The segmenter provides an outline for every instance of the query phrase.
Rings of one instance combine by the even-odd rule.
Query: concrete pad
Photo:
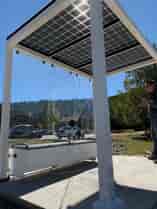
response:
[[[6,183],[0,184],[0,191],[6,192],[10,192],[16,194],[22,198],[35,204],[48,209],[71,209],[90,209],[97,198],[98,200],[98,180],[96,164],[92,162],[85,162],[69,169],[65,169],[61,171],[52,172],[38,176],[25,179],[16,182]],[[116,190],[119,197],[123,199],[126,203],[127,207],[126,209],[157,209],[157,165],[143,157],[138,157],[116,156],[114,159],[114,169],[116,186]]]

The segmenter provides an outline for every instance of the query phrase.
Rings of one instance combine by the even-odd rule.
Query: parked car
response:
[[[58,138],[60,138],[60,139],[64,137],[68,138],[69,139],[79,139],[84,136],[83,135],[81,132],[81,130],[78,126],[74,125],[76,126],[65,125],[67,126],[60,127],[56,133]]]
[[[40,138],[45,134],[45,130],[37,129],[33,129],[33,126],[29,124],[26,124],[22,125],[17,125],[13,127],[10,131],[9,138]]]
[[[41,138],[42,136],[47,134],[46,130],[38,129],[36,129],[32,131],[31,138]]]
[[[25,125],[17,125],[12,128],[11,128],[9,136],[11,138],[23,138],[30,137],[32,134],[33,129],[32,125],[27,124]]]

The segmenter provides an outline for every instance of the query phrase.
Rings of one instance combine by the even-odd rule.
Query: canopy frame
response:
[[[95,125],[96,129],[96,139],[98,155],[99,171],[100,201],[96,203],[95,208],[116,208],[123,208],[123,204],[118,200],[114,191],[113,163],[112,162],[112,145],[110,125],[107,89],[107,74],[110,74],[119,72],[132,70],[157,63],[157,52],[141,34],[135,25],[130,20],[127,15],[116,0],[89,0],[91,13],[91,36],[92,56],[93,76],[87,73],[51,58],[24,46],[21,46],[20,42],[54,17],[61,11],[76,0],[54,0],[44,8],[30,20],[12,34],[8,36],[6,50],[6,63],[4,83],[4,90],[2,110],[1,134],[0,141],[0,178],[5,178],[8,174],[8,139],[9,129],[10,111],[11,97],[12,63],[13,49],[21,50],[20,51],[38,58],[51,64],[57,65],[67,70],[75,72],[79,74],[93,79],[94,87],[93,89],[94,97]],[[127,66],[127,67],[118,69],[112,72],[107,72],[105,49],[104,41],[103,18],[103,5],[104,3],[112,10],[128,30],[144,48],[151,58],[149,60]]]
[[[28,48],[21,45],[19,43],[27,37],[33,32],[35,31],[54,17],[60,12],[64,9],[68,7],[68,5],[72,4],[76,0],[69,0],[65,1],[59,0],[53,0],[45,7],[41,10],[29,20],[20,27],[14,32],[7,37],[7,41],[10,46],[19,50],[24,53],[38,57],[41,59],[47,60],[51,63],[60,67],[63,67],[64,69],[73,71],[80,74],[84,76],[90,77],[92,76],[87,73],[80,70],[81,69],[74,68],[53,58],[53,59],[48,56],[46,56]],[[137,28],[134,23],[130,20],[128,16],[119,3],[115,0],[103,0],[106,5],[112,10],[128,30],[145,49],[152,57],[152,60],[144,61],[141,63],[130,65],[124,69],[123,67],[115,71],[119,72],[131,70],[136,68],[140,68],[146,65],[156,63],[157,58],[157,54],[155,49],[151,46],[149,42],[144,38],[142,34]],[[108,72],[108,74],[112,74],[117,72],[110,71],[112,72]]]

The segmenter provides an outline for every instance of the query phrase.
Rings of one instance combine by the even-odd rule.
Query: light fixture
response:
[[[17,55],[21,53],[20,52],[19,50],[16,50],[16,53]]]
[[[88,0],[82,0],[83,5],[84,4],[88,2]]]

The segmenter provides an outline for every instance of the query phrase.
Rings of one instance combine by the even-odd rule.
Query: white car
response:
[[[58,138],[62,138],[65,137],[69,139],[80,139],[81,135],[81,131],[79,127],[77,126],[72,126],[74,127],[67,125],[65,126],[64,126],[60,128],[59,129],[57,132],[57,133]]]

